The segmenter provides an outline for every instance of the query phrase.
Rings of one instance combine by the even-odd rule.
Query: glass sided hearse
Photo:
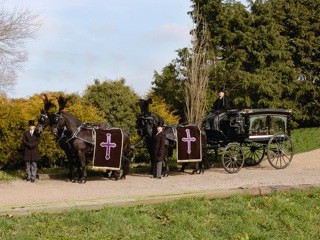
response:
[[[291,110],[283,109],[244,109],[242,110],[230,110],[227,112],[228,118],[220,121],[220,131],[214,130],[206,129],[206,133],[208,145],[215,149],[223,147],[222,156],[222,162],[223,166],[227,172],[232,173],[238,172],[242,168],[245,163],[251,166],[259,164],[266,155],[269,162],[274,168],[281,169],[285,168],[291,163],[293,156],[293,144],[290,137],[291,125],[290,126],[291,116]]]

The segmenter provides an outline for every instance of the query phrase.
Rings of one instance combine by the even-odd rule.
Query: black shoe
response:
[[[31,179],[31,182],[35,182],[35,179]]]
[[[156,177],[156,179],[161,179],[161,177]]]
[[[28,178],[27,177],[26,181],[30,181],[32,179]]]

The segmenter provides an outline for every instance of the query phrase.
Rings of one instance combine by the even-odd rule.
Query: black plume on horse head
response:
[[[47,113],[51,108],[56,108],[56,105],[52,103],[52,100],[49,100],[47,95],[45,94],[43,94],[42,98],[44,102],[44,109]]]
[[[59,112],[63,111],[66,106],[68,102],[71,98],[69,95],[69,97],[65,97],[61,95],[60,96],[55,98],[57,99],[59,106]]]
[[[139,99],[139,102],[138,103],[140,107],[141,114],[144,115],[150,114],[149,107],[150,104],[152,104],[152,99]]]

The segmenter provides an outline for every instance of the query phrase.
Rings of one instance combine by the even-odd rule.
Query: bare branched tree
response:
[[[9,13],[6,9],[2,8],[0,11],[0,92],[4,93],[11,90],[15,84],[17,75],[17,72],[22,70],[22,65],[27,59],[27,52],[25,49],[25,44],[26,40],[34,37],[37,30],[39,29],[40,25],[39,15],[33,14],[28,10],[23,10],[15,9]]]
[[[195,124],[200,126],[206,113],[207,103],[206,97],[209,80],[210,73],[210,69],[212,66],[212,62],[210,59],[210,51],[208,37],[208,33],[206,30],[206,25],[200,18],[198,13],[194,12],[192,17],[197,18],[195,22],[204,26],[202,30],[201,37],[198,31],[199,28],[195,27],[191,33],[193,38],[192,43],[192,47],[190,51],[190,55],[187,57],[185,57],[186,72],[187,78],[185,84],[185,91],[186,113],[187,120],[189,124]],[[196,9],[193,11],[197,11]]]

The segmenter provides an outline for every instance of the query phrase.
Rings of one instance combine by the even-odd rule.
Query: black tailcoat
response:
[[[219,98],[214,102],[213,107],[214,111],[225,111],[231,109],[231,106],[229,101],[227,97],[221,97],[223,98]]]
[[[40,137],[34,133],[32,136],[29,130],[27,131],[25,131],[23,135],[23,139],[24,153],[24,161],[38,161],[40,158],[40,153],[37,147],[40,141]]]
[[[162,131],[158,133],[154,136],[154,154],[153,161],[156,162],[164,161],[165,155],[165,148],[166,136],[164,132]]]

